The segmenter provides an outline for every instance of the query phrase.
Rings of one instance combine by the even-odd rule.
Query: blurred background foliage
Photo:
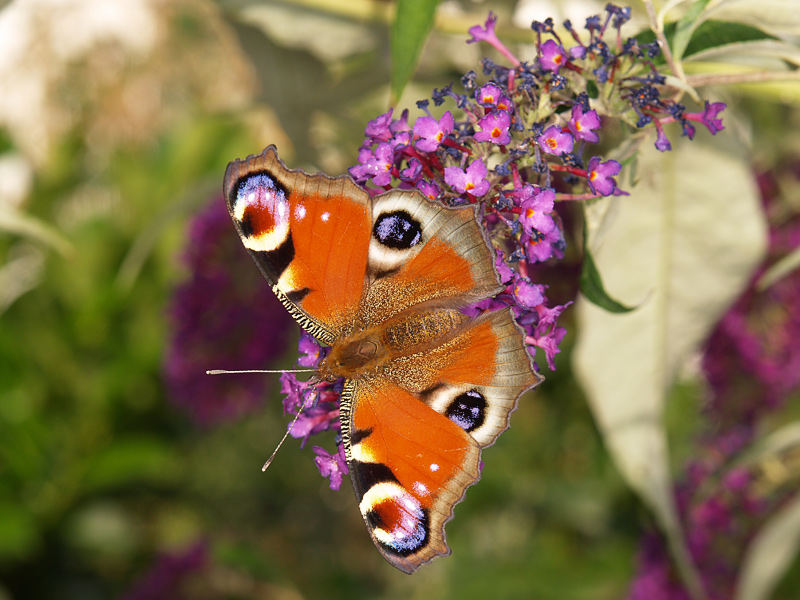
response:
[[[389,567],[371,545],[350,491],[330,492],[306,451],[289,442],[266,475],[258,469],[285,429],[276,377],[206,379],[204,368],[287,367],[294,363],[296,334],[236,239],[218,196],[226,163],[276,143],[288,165],[339,174],[354,163],[366,121],[387,109],[391,3],[368,0],[260,2],[237,0],[22,0],[0,3],[0,598],[468,598],[619,599],[629,590],[642,531],[652,528],[652,519],[623,481],[609,457],[570,368],[571,334],[544,386],[522,400],[510,430],[484,455],[483,478],[459,505],[447,531],[453,554],[408,577]],[[573,8],[585,15],[600,10],[602,3],[487,2],[444,1],[415,76],[399,102],[406,107],[480,63],[480,48],[464,44],[466,28],[482,21],[491,7],[510,40],[528,40],[528,21]],[[753,169],[765,171],[800,157],[798,137],[784,134],[800,124],[790,102],[749,98],[741,102],[758,130]],[[705,386],[695,376],[671,391],[667,419],[675,466],[691,456],[702,418],[698,411]],[[574,295],[575,265],[568,262],[546,273],[560,302]],[[795,598],[800,585],[800,565],[794,562],[774,598]],[[262,334],[260,348],[243,350],[234,323],[252,325]],[[797,200],[799,179],[782,171],[783,195]]]

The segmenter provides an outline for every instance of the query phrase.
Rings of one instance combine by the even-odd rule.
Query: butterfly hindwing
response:
[[[348,382],[340,416],[348,462],[361,512],[375,544],[387,560],[408,573],[435,556],[449,553],[445,540],[444,526],[469,485],[477,480],[480,448],[490,445],[508,427],[508,419],[520,395],[541,380],[532,367],[518,327],[513,321],[509,310],[501,310],[476,319],[450,340],[417,357],[403,357],[389,363],[382,376],[368,381]]]
[[[452,515],[452,508],[463,496],[465,489],[479,478],[479,447],[475,441],[450,420],[437,413],[409,392],[386,381],[349,381],[342,402],[343,439],[359,508],[375,545],[387,560],[402,571],[409,573],[435,556],[450,553],[444,538],[444,524]]]
[[[370,235],[370,198],[348,177],[333,178],[320,174],[311,176],[287,169],[277,156],[274,146],[269,146],[263,153],[230,163],[225,176],[224,191],[228,209],[243,243],[282,302],[303,327],[323,343],[331,344],[342,329],[355,318],[364,287]]]

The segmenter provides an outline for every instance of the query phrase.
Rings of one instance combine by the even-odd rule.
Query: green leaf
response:
[[[727,0],[715,3],[715,7],[709,11],[716,19],[739,22],[756,27],[776,36],[784,37],[800,35],[800,11],[796,0]]]
[[[698,19],[708,4],[710,0],[696,0],[689,9],[676,24],[672,44],[672,53],[676,61],[682,58],[694,31],[701,23]]]
[[[629,197],[613,197],[587,207],[588,242],[607,285],[624,300],[642,303],[636,311],[615,315],[581,300],[577,308],[579,335],[573,357],[576,376],[583,387],[607,447],[625,479],[651,509],[667,535],[676,560],[688,582],[695,581],[673,499],[666,431],[663,416],[665,399],[680,367],[696,352],[718,318],[745,285],[766,248],[766,228],[749,162],[744,157],[676,139],[674,151],[663,154],[648,146],[639,153],[640,179]],[[727,148],[736,148],[739,144],[728,139]]]
[[[15,504],[8,503],[4,501],[0,505],[0,560],[14,559],[18,560],[26,558],[35,550],[40,541],[40,527],[34,515],[26,507]]]
[[[44,221],[9,206],[0,208],[0,231],[5,231],[30,238],[47,245],[59,252],[62,256],[69,257],[74,254],[74,248],[71,242],[56,229]]]
[[[738,42],[759,40],[778,39],[755,27],[739,23],[711,20],[706,20],[693,31],[682,53],[682,57],[687,57],[707,49]],[[664,32],[671,47],[675,47],[675,38],[678,25],[674,23],[665,25]],[[635,37],[641,44],[655,42],[655,34],[648,29]],[[655,60],[663,64],[663,56],[659,55]]]
[[[757,284],[757,289],[763,291],[784,277],[800,268],[800,247],[798,247],[770,267],[760,278]]]
[[[586,247],[584,238],[584,257],[579,282],[581,292],[585,298],[594,304],[612,313],[624,313],[632,310],[636,307],[629,307],[610,297],[604,287],[601,276],[598,270],[590,249]]]
[[[165,442],[160,439],[140,436],[118,439],[109,447],[93,456],[87,467],[84,483],[85,489],[101,489],[145,481],[156,482],[168,481],[174,478],[178,462],[172,448]]]
[[[438,0],[398,0],[394,22],[391,32],[391,50],[392,62],[391,85],[393,99],[392,104],[396,103],[399,99],[405,86],[413,75],[421,49],[434,24],[434,18]]]

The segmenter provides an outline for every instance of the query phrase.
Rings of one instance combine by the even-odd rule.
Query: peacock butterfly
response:
[[[335,177],[287,169],[271,145],[263,153],[229,163],[224,180],[224,196],[237,233],[283,305],[305,330],[331,350],[319,369],[321,379],[346,378],[340,404],[340,430],[359,508],[374,543],[387,561],[408,574],[437,555],[449,554],[444,527],[468,487],[479,479],[480,452],[503,432],[520,395],[541,381],[525,348],[523,331],[514,323],[510,308],[470,318],[461,309],[503,290],[494,265],[493,254],[472,207],[448,208],[412,190],[394,190],[372,197],[347,176]]]

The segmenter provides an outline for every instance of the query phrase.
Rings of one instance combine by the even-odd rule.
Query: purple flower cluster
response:
[[[474,313],[511,306],[532,353],[541,348],[550,369],[566,331],[556,321],[569,303],[551,306],[546,296],[547,286],[533,280],[536,265],[563,257],[566,245],[562,222],[555,209],[557,203],[626,194],[618,185],[621,163],[602,157],[594,146],[600,142],[604,122],[599,111],[614,106],[616,111],[602,116],[640,128],[654,121],[660,146],[664,147],[663,122],[680,121],[690,138],[694,132],[689,120],[702,120],[714,134],[722,127],[716,116],[724,105],[707,105],[701,116],[686,113],[683,106],[660,96],[659,87],[665,80],[650,62],[656,46],[642,46],[633,38],[623,44],[619,29],[629,18],[630,10],[607,5],[605,19],[598,16],[587,19],[588,39],[583,40],[568,21],[564,24],[577,45],[567,48],[554,30],[552,20],[531,24],[536,34],[537,59],[530,64],[519,61],[495,34],[496,18],[490,13],[485,25],[472,27],[468,43],[487,42],[505,57],[511,66],[502,66],[484,58],[482,79],[473,70],[461,77],[462,92],[455,91],[452,84],[432,93],[433,106],[449,105],[435,116],[424,99],[416,104],[424,114],[411,123],[406,110],[397,119],[392,109],[368,122],[356,165],[348,171],[358,184],[374,195],[393,188],[413,189],[448,206],[478,205],[481,222],[496,253],[496,267],[507,288],[499,295],[469,308]],[[306,406],[291,434],[305,438],[309,433],[338,427],[331,418],[336,408],[322,401],[317,388],[309,387],[290,403]],[[342,470],[337,455],[317,454],[333,485]],[[602,40],[609,25],[617,29],[617,48],[611,48]],[[595,103],[601,89],[604,101]]]
[[[741,561],[748,544],[766,518],[797,490],[779,481],[765,486],[756,466],[732,466],[755,439],[760,421],[782,406],[791,395],[800,391],[800,280],[800,271],[796,270],[761,291],[757,284],[770,265],[800,247],[800,215],[787,216],[786,208],[778,206],[773,196],[777,191],[772,173],[759,176],[765,210],[771,223],[768,256],[743,294],[720,320],[706,346],[702,365],[710,386],[705,412],[709,425],[694,459],[685,466],[684,475],[675,490],[678,509],[686,532],[689,551],[699,573],[709,600],[733,598]],[[646,535],[640,550],[639,570],[630,590],[629,600],[688,600],[689,596],[673,568],[666,543],[660,535],[654,532]],[[794,177],[800,182],[799,162]]]
[[[284,351],[292,321],[251,263],[231,227],[230,219],[220,198],[214,198],[207,208],[197,215],[190,224],[184,262],[190,277],[175,290],[168,311],[171,323],[172,335],[164,365],[166,381],[173,401],[191,415],[197,423],[207,425],[238,417],[259,407],[264,400],[266,379],[259,377],[212,377],[205,375],[205,370],[218,368],[253,369],[264,368]]]
[[[161,556],[147,573],[142,576],[126,594],[122,596],[123,600],[155,600],[165,598],[179,600],[192,598],[193,594],[189,593],[187,582],[192,578],[201,574],[208,566],[211,558],[207,542],[201,540],[180,551]]]

